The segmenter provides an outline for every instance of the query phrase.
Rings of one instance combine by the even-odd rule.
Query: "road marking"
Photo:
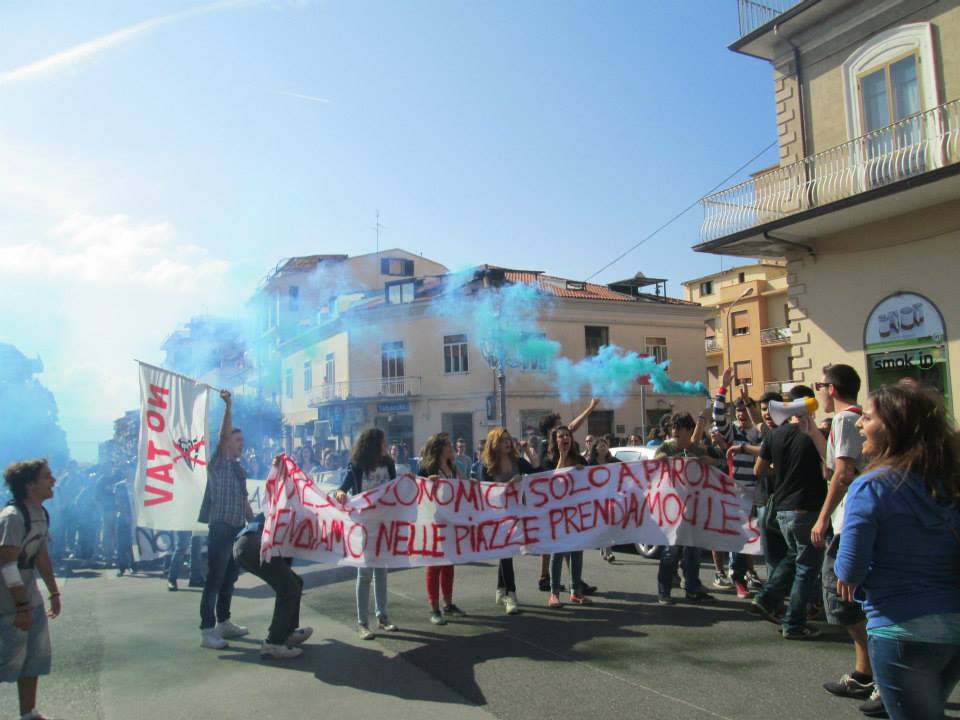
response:
[[[532,641],[516,635],[512,635],[511,639],[519,641],[564,661],[583,666],[595,672],[609,677],[661,697],[722,720],[734,720],[683,699],[675,697],[627,678],[598,667],[588,662],[577,660]]]

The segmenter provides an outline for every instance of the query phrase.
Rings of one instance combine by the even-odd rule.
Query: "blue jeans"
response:
[[[786,552],[785,542],[778,528],[767,528],[767,506],[757,506],[757,525],[759,529],[760,535],[761,548],[763,553],[764,561],[767,566],[767,577],[772,576],[775,565],[771,558],[781,558]]]
[[[897,640],[870,635],[868,639],[868,649],[875,680],[880,692],[886,710],[892,720],[942,720],[946,703],[952,691],[960,679],[960,646]]]
[[[701,550],[695,547],[673,546],[664,546],[660,557],[657,581],[658,595],[663,596],[670,596],[672,587],[673,579],[682,555],[682,566],[686,592],[692,594],[700,591],[704,588],[699,578]]]
[[[785,598],[789,596],[788,608],[781,625],[784,631],[798,630],[806,625],[807,604],[817,591],[816,585],[824,551],[814,546],[810,538],[810,532],[817,518],[817,512],[779,511],[776,517],[785,546],[778,558],[776,551],[782,550],[772,548],[769,560],[773,565],[773,569],[763,589],[757,595],[755,600],[773,612],[781,607]]]
[[[239,574],[239,568],[233,554],[233,546],[235,538],[242,528],[231,526],[224,522],[217,521],[209,524],[208,543],[208,568],[201,599],[201,629],[214,628],[217,622],[224,622],[230,619],[230,609],[234,586]]]
[[[180,531],[174,533],[174,542],[168,575],[168,581],[177,582],[188,548],[190,552],[190,582],[203,581],[203,572],[200,562],[204,538],[199,535],[194,537],[191,531]]]
[[[356,587],[356,596],[358,624],[367,626],[369,617],[369,600],[371,580],[373,580],[376,617],[380,620],[385,620],[387,616],[386,612],[387,606],[387,569],[382,567],[374,568],[358,568]]]
[[[562,575],[563,561],[566,556],[570,556],[571,580],[571,593],[580,593],[582,583],[583,551],[575,551],[568,553],[555,553],[550,556],[550,585],[552,594],[559,594],[561,585]]]

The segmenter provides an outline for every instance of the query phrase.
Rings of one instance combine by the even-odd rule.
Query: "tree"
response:
[[[64,467],[70,459],[65,433],[59,425],[57,404],[53,395],[35,376],[43,372],[43,365],[39,358],[30,360],[12,344],[0,343],[0,467],[6,467],[10,462],[45,456],[55,470]]]

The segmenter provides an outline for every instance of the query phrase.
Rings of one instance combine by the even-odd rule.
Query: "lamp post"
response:
[[[480,349],[482,356],[489,366],[495,373],[499,397],[498,412],[499,416],[498,420],[501,427],[506,427],[506,363],[504,350],[489,340],[480,342]]]
[[[731,346],[733,334],[731,320],[733,308],[740,302],[752,294],[754,290],[754,287],[749,287],[741,293],[728,309],[726,321],[724,324],[724,331],[727,332],[726,352],[727,358],[727,367],[732,367],[731,358]]]

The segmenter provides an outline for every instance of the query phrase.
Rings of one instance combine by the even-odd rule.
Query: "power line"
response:
[[[777,139],[768,145],[728,175],[705,193],[701,195],[695,200],[674,216],[627,250],[586,278],[587,282],[622,259],[669,226],[696,206],[702,198],[710,194],[721,187],[778,143]]]

